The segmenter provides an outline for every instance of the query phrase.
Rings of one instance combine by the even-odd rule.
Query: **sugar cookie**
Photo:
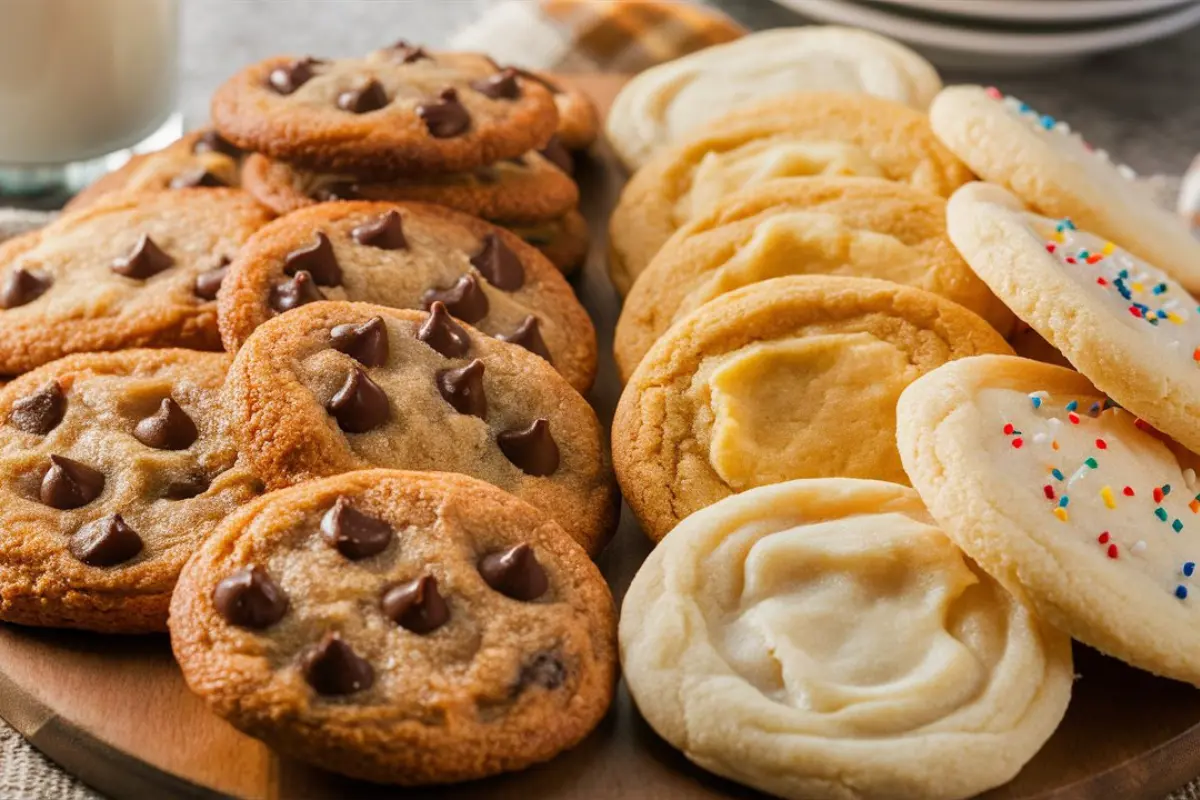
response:
[[[647,534],[657,541],[687,515],[734,493],[795,478],[832,477],[876,478],[907,484],[894,439],[896,398],[910,381],[947,361],[981,353],[1012,353],[1001,336],[979,317],[952,302],[921,290],[873,279],[826,276],[791,276],[753,284],[721,296],[676,324],[652,348],[633,375],[618,404],[612,434],[614,464],[625,497]]]
[[[626,299],[616,331],[614,350],[622,377],[627,379],[646,352],[671,324],[717,296],[757,281],[792,274],[826,274],[880,278],[921,288],[957,302],[980,315],[1003,334],[1011,328],[1013,315],[972,272],[947,238],[944,200],[901,184],[876,179],[829,177],[780,179],[730,195],[676,232],[641,276]]]
[[[1127,166],[1114,164],[1103,151],[1093,149],[1065,123],[1035,111],[1027,105],[992,88],[957,86],[942,91],[931,108],[931,121],[936,134],[983,179],[1010,188],[1032,211],[1055,218],[1069,218],[1079,227],[1109,239],[1165,270],[1192,291],[1200,291],[1200,243],[1193,238],[1185,221],[1161,207],[1137,181],[1135,173]]]
[[[967,798],[1011,779],[1051,735],[1067,708],[1073,677],[1070,638],[1040,622],[962,554],[934,524],[912,489],[876,481],[828,479],[796,481],[757,489],[723,501],[686,519],[653,551],[633,581],[623,605],[619,631],[624,676],[638,707],[654,729],[699,766],[778,796],[798,800]]]

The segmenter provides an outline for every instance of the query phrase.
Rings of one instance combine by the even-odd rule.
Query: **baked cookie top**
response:
[[[645,165],[656,153],[700,129],[724,112],[750,103],[802,91],[821,91],[878,96],[924,112],[942,86],[934,67],[915,52],[889,39],[866,31],[839,27],[806,26],[758,32],[643,71],[626,84],[614,102],[607,124],[607,135],[624,164],[632,170]]]
[[[267,223],[271,215],[248,195],[233,189],[185,189],[177,191],[105,197],[79,212],[64,215],[46,227],[0,244],[0,374],[18,374],[73,352],[176,345],[207,349],[220,349],[215,299],[224,269],[253,232]]]
[[[673,323],[715,297],[751,283],[791,274],[825,274],[879,278],[924,289],[960,303],[1006,334],[1012,325],[1012,314],[973,273],[950,242],[946,232],[946,203],[940,198],[901,184],[870,178],[819,177],[780,179],[730,195],[677,231],[641,275],[625,301],[617,329],[614,348],[621,376],[626,379],[655,341]]]
[[[614,491],[601,427],[590,405],[542,358],[456,322],[439,302],[430,313],[357,303],[325,302],[310,304],[261,325],[238,353],[227,386],[228,408],[245,458],[272,489],[322,476],[371,467],[458,472],[488,481],[547,512],[593,553],[602,546],[614,523]]]
[[[235,464],[237,453],[220,404],[220,390],[230,361],[226,355],[167,349],[72,355],[17,378],[0,392],[0,618],[10,622],[129,633],[165,630],[169,597],[183,563],[219,521],[258,491],[258,481]]]
[[[1053,733],[1066,711],[1074,678],[1070,638],[1038,620],[991,578],[973,565],[934,523],[912,489],[876,481],[825,479],[796,481],[758,489],[725,500],[688,518],[658,545],[637,574],[623,602],[619,631],[624,678],[641,712],[656,731],[701,767],[783,798],[842,800],[847,797],[965,798],[1009,781]]]
[[[188,683],[217,713],[278,749],[331,770],[378,782],[417,784],[455,782],[522,768],[577,744],[601,720],[611,700],[617,675],[613,600],[601,574],[563,529],[540,511],[494,487],[460,475],[373,470],[342,475],[265,496],[225,522],[187,566],[171,608],[172,646]]]
[[[1193,291],[1200,291],[1200,245],[1184,220],[1158,205],[1148,188],[1140,185],[1132,168],[1113,162],[1105,151],[1094,148],[1064,122],[1038,112],[1016,98],[1005,96],[998,89],[975,86],[954,86],[942,91],[930,110],[932,126],[938,137],[982,179],[1013,191],[1032,211],[1053,218],[1071,218],[1077,226],[1106,238],[1159,266]]]
[[[548,142],[559,121],[552,95],[544,86],[511,70],[500,70],[488,57],[476,54],[430,51],[401,42],[360,58],[328,59],[273,57],[242,70],[216,91],[210,112],[217,130],[240,147],[320,170],[367,172],[374,175],[464,171],[521,155]]]
[[[531,152],[522,156],[460,173],[433,174],[379,181],[360,178],[348,173],[332,173],[307,170],[254,153],[246,161],[242,172],[246,190],[274,211],[283,214],[320,202],[336,200],[416,201],[442,205],[501,224],[537,222],[559,217],[577,206],[579,201],[578,188],[568,175],[539,153]]]
[[[1099,236],[1078,228],[1071,219],[1054,220],[1025,211],[1018,199],[1001,187],[973,183],[958,191],[949,204],[949,235],[974,270],[1017,315],[1037,331],[1095,385],[1125,407],[1194,450],[1200,450],[1200,432],[1195,424],[1200,411],[1200,302],[1164,272]]]
[[[239,165],[242,153],[212,129],[193,131],[160,151],[134,156],[122,167],[102,177],[76,195],[63,209],[68,212],[80,210],[93,203],[101,197],[117,192],[145,192],[187,188],[207,188],[236,187],[240,184]]]
[[[979,317],[956,304],[925,291],[880,280],[826,276],[791,276],[752,284],[719,297],[674,325],[651,349],[632,376],[618,404],[612,432],[614,464],[624,496],[651,539],[661,540],[682,518],[721,499],[758,486],[799,478],[824,477],[873,478],[908,483],[894,442],[896,397],[912,380],[949,360],[982,353],[1012,353],[1002,337]]]
[[[476,218],[433,205],[351,202],[324,204],[296,212],[273,223],[243,248],[228,273],[220,299],[221,333],[227,349],[234,353],[257,327],[269,319],[311,301],[323,299],[371,302],[398,308],[428,309],[434,301],[442,301],[454,316],[488,334],[516,342],[552,363],[581,393],[591,386],[596,371],[596,339],[591,320],[558,270],[538,252],[511,233]]]
[[[910,185],[916,189],[946,198],[973,177],[968,168],[935,137],[925,114],[893,102],[869,96],[821,92],[786,95],[735,110],[663,152],[628,182],[610,221],[613,280],[624,293],[671,235],[731,192],[779,178],[833,175],[881,178]]]
[[[905,467],[935,518],[967,554],[1046,620],[1088,645],[1154,673],[1200,685],[1200,640],[1194,570],[1198,555],[1194,534],[1200,523],[1195,456],[1167,441],[1072,370],[1017,358],[981,357],[948,364],[914,383],[900,398],[898,440]]]

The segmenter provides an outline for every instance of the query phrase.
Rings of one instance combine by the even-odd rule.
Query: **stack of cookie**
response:
[[[1146,671],[1200,685],[1196,563],[1200,560],[1200,433],[1200,300],[1200,244],[1121,167],[1059,122],[992,88],[965,86],[940,91],[928,115],[874,96],[816,91],[779,96],[714,117],[646,161],[630,182],[612,221],[613,281],[628,292],[614,347],[626,385],[613,428],[614,458],[622,490],[647,533],[659,542],[625,597],[619,634],[624,675],[641,712],[661,735],[709,770],[786,798],[966,798],[1008,781],[1035,755],[1061,722],[1072,693],[1072,637]],[[740,52],[764,86],[787,84],[804,63],[806,32],[775,32],[762,38],[793,41],[793,57],[760,55],[744,40]],[[667,121],[686,117],[686,91],[647,91],[660,78],[651,70],[615,108]],[[701,56],[662,68],[663,81],[737,82]],[[1014,356],[1004,337],[1033,332],[1048,355],[1079,370]],[[630,162],[643,154],[624,119],[608,123]],[[861,39],[841,57],[854,64],[868,58]],[[903,87],[905,72],[871,72]],[[875,65],[884,64],[895,45],[875,50]]]
[[[592,560],[615,526],[615,488],[601,424],[584,396],[596,374],[596,337],[591,321],[556,265],[506,225],[567,231],[539,243],[562,254],[579,246],[576,186],[545,149],[574,97],[527,73],[498,67],[485,57],[396,46],[357,60],[272,59],[235,75],[213,101],[214,130],[198,132],[101,180],[49,227],[0,245],[0,373],[13,379],[0,393],[0,620],[117,633],[166,632],[190,686],[237,726],[287,752],[351,776],[406,785],[465,780],[525,767],[577,744],[607,712],[616,679],[615,615],[610,591]],[[576,118],[563,129],[580,146],[589,137]]]

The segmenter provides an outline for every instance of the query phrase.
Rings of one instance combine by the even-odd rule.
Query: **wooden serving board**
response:
[[[110,637],[0,625],[0,715],[44,753],[89,784],[115,798],[204,798],[230,796],[249,798],[426,797],[453,800],[612,800],[635,797],[644,800],[754,798],[762,796],[695,768],[655,734],[639,716],[622,684],[615,705],[597,730],[577,748],[528,771],[469,784],[426,790],[401,790],[353,782],[280,757],[210,713],[187,689],[172,660],[167,637]],[[1012,783],[984,795],[987,800],[1158,800],[1200,773],[1200,692],[1189,685],[1158,679],[1077,645],[1078,680],[1066,719],[1047,745]],[[624,178],[608,153],[600,147],[580,170],[584,208],[595,237],[591,258],[574,286],[596,322],[602,358],[597,388],[590,397],[603,421],[610,421],[620,390],[610,352],[620,301],[606,278],[606,221]],[[626,508],[614,542],[599,560],[619,601],[650,546]],[[617,89],[619,78],[589,78],[576,81],[605,106]]]

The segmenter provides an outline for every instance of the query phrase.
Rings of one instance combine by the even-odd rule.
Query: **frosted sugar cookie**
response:
[[[1017,99],[1004,96],[998,89],[959,85],[942,91],[930,110],[932,127],[944,143],[982,178],[1010,189],[1033,211],[1053,218],[1070,218],[1079,227],[1111,240],[1157,265],[1193,291],[1200,290],[1200,243],[1193,238],[1185,221],[1158,206],[1150,192],[1137,182],[1135,173],[1128,166],[1114,164],[1104,151],[1094,149],[1065,123],[1039,113]]]
[[[941,368],[914,383],[901,396],[898,410],[900,451],[913,484],[947,534],[977,562],[1043,618],[1091,646],[1156,674],[1200,684],[1200,576],[1194,573],[1200,554],[1200,490],[1193,467],[1196,456],[1171,448],[1135,416],[1115,405],[1077,372],[1022,359],[989,356],[959,361]]]
[[[925,114],[896,103],[863,95],[812,92],[779,97],[734,111],[663,153],[636,174],[626,186],[610,221],[611,273],[615,285],[624,294],[673,232],[732,192],[779,178],[830,175],[884,178],[945,198],[973,177],[967,167],[935,137]]]
[[[895,444],[895,403],[901,391],[913,380],[949,360],[982,353],[1012,353],[1001,336],[978,316],[950,301],[921,290],[880,280],[826,276],[792,276],[756,283],[717,298],[673,326],[646,355],[626,387],[617,408],[612,435],[614,463],[624,496],[650,538],[659,540],[686,516],[726,497],[759,486],[800,478],[831,477],[873,478],[908,483]]]
[[[685,520],[649,555],[625,598],[618,632],[625,678],[639,709],[655,730],[699,766],[780,797],[808,800],[966,798],[1010,780],[1051,735],[1067,708],[1073,674],[1069,637],[1043,624],[970,561],[936,527],[913,490],[885,482],[827,479],[788,482],[729,498]]]
[[[942,199],[901,184],[870,178],[825,177],[780,179],[730,195],[679,230],[659,252],[627,296],[617,329],[614,349],[622,377],[627,379],[646,352],[671,324],[717,296],[752,283],[789,274],[826,274],[880,278],[921,288],[957,302],[980,315],[1003,334],[1011,328],[1013,315],[972,272],[946,236],[946,204]]]
[[[1023,320],[1029,324],[1099,388],[1127,408],[1193,450],[1200,449],[1200,311],[1197,300],[1162,271],[1102,238],[1077,227],[1070,219],[1054,220],[1025,211],[1015,196],[998,187],[976,183],[960,190],[948,204],[948,224],[951,239],[981,278]]]
[[[753,101],[800,91],[835,91],[879,96],[923,111],[942,86],[934,67],[913,51],[889,39],[865,31],[847,28],[809,26],[760,32],[646,70],[629,82],[615,100],[607,122],[607,135],[622,161],[632,170],[643,166],[657,150],[673,143],[723,113]]]

